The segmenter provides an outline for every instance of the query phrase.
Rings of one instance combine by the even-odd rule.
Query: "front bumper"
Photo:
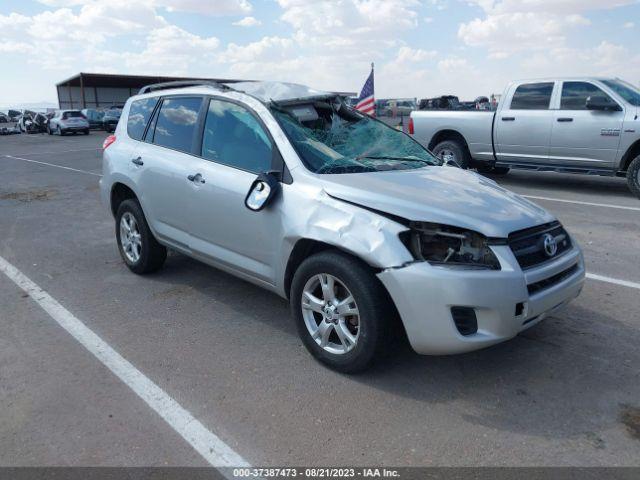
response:
[[[417,353],[434,355],[462,353],[486,347],[512,338],[522,331],[538,323],[545,317],[579,295],[585,279],[585,270],[582,252],[574,241],[574,248],[552,262],[522,272],[508,246],[492,247],[502,266],[500,271],[454,270],[442,267],[434,267],[425,262],[415,262],[402,267],[385,269],[378,276],[390,294],[402,319],[410,344]],[[474,308],[478,325],[477,333],[465,336],[458,331],[450,309],[457,306]],[[563,273],[571,272],[559,280],[530,295],[528,287]],[[516,315],[516,307],[520,303],[521,315]]]

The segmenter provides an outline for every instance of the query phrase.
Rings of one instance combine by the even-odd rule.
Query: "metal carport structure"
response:
[[[234,80],[228,79],[185,77],[149,76],[88,73],[80,73],[56,84],[59,108],[64,109],[105,108],[114,105],[122,105],[131,96],[136,94],[140,88],[146,85],[164,82],[184,80],[201,80],[225,82]]]

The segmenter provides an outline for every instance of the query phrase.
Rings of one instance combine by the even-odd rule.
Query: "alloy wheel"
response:
[[[301,307],[306,328],[313,339],[323,350],[333,354],[344,354],[350,351],[356,346],[360,333],[360,318],[359,311],[354,298],[346,285],[333,275],[322,273],[313,276],[306,283],[302,292]]]
[[[142,247],[142,240],[136,219],[130,212],[125,212],[122,216],[120,222],[120,240],[123,252],[128,260],[132,263],[136,263],[140,258]]]

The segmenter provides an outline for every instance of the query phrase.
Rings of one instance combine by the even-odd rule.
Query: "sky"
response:
[[[371,62],[375,62],[376,97],[430,97],[452,93],[464,100],[500,92],[513,79],[571,75],[615,76],[640,85],[640,0],[45,0],[0,0],[0,105],[57,101],[55,84],[79,72],[189,76],[278,80],[305,84],[318,89],[359,92],[369,74]]]

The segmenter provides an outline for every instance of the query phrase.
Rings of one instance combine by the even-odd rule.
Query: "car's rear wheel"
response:
[[[440,142],[436,145],[433,150],[434,155],[440,159],[445,163],[454,163],[465,169],[469,167],[470,159],[465,145],[460,141],[455,139],[451,139]]]
[[[82,132],[86,135],[89,135],[90,131],[91,130],[87,129]]]
[[[299,334],[305,346],[316,359],[338,371],[352,373],[364,370],[382,355],[392,340],[390,329],[393,318],[393,311],[383,286],[368,267],[357,259],[341,252],[330,250],[309,257],[298,268],[294,276],[290,293],[292,313],[295,319]]]
[[[166,259],[167,253],[166,248],[157,242],[148,225],[142,209],[136,200],[131,199],[121,202],[116,215],[116,236],[119,250],[122,258],[130,270],[138,274],[152,273],[162,267]]]
[[[640,198],[640,154],[632,161],[628,168],[627,173],[627,180],[629,188],[636,197]]]

